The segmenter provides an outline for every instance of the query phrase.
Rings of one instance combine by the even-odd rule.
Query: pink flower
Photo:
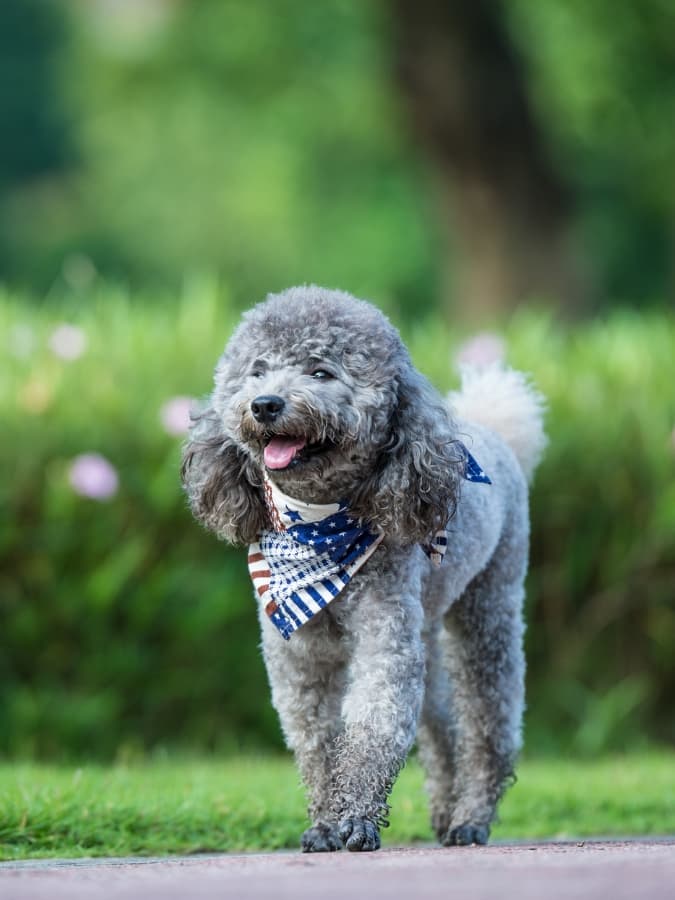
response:
[[[485,367],[504,359],[506,348],[504,340],[499,335],[485,332],[476,335],[470,338],[461,345],[457,353],[457,362],[462,365]]]
[[[112,498],[118,490],[119,480],[117,471],[107,459],[98,453],[86,453],[76,457],[71,464],[69,472],[69,482],[74,491],[80,495],[88,498],[102,501]]]
[[[172,436],[180,436],[186,434],[190,425],[190,412],[194,402],[192,398],[185,396],[176,396],[164,403],[160,410],[160,418],[165,431]]]
[[[87,344],[87,337],[84,331],[78,327],[65,323],[58,326],[52,333],[49,339],[49,345],[53,353],[62,359],[69,361],[79,358],[85,351]]]

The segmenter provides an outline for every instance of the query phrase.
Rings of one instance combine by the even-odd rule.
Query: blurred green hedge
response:
[[[229,550],[193,523],[179,486],[180,437],[167,433],[161,419],[162,406],[176,396],[201,396],[209,390],[213,366],[236,317],[223,289],[205,279],[188,283],[180,299],[154,298],[132,303],[120,288],[98,286],[85,297],[51,297],[40,309],[8,294],[0,298],[1,359],[0,530],[0,754],[63,757],[125,755],[160,747],[233,749],[256,744],[281,744],[257,644],[257,624],[242,552]],[[528,601],[529,704],[527,745],[531,751],[568,750],[587,753],[654,740],[675,740],[675,389],[675,318],[660,313],[643,317],[619,313],[605,320],[567,328],[541,313],[522,311],[505,330],[508,361],[531,372],[548,399],[550,446],[533,488],[532,566]],[[431,317],[404,334],[420,367],[443,389],[457,384],[451,359],[462,338]],[[73,459],[84,452],[104,455],[120,478],[117,493],[106,501],[85,498],[72,489],[68,476]],[[60,347],[54,331],[64,323],[78,327],[74,350]]]

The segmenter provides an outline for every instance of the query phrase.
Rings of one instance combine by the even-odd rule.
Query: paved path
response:
[[[450,900],[473,900],[477,898],[531,900],[638,900],[645,898],[675,900],[675,838],[652,841],[598,841],[504,845],[484,848],[394,849],[372,853],[304,855],[297,853],[230,855],[159,860],[58,861],[0,865],[0,899],[5,900],[94,900],[108,898],[148,900],[250,898],[268,900],[415,900],[424,898]]]

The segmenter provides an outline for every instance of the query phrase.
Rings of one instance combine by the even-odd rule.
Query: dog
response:
[[[424,769],[433,829],[442,845],[486,844],[500,797],[512,779],[520,744],[524,702],[523,601],[529,539],[528,482],[544,447],[543,400],[522,374],[500,366],[465,371],[462,391],[445,400],[414,367],[397,330],[377,308],[340,291],[305,285],[274,294],[245,313],[217,365],[212,397],[195,415],[183,458],[182,477],[194,516],[222,540],[249,547],[249,564],[262,632],[262,647],[273,701],[308,794],[309,827],[300,838],[303,852],[376,850],[389,813],[388,794],[415,740]]]

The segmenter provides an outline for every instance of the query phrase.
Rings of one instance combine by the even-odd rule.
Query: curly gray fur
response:
[[[192,418],[192,439],[184,453],[181,472],[184,483],[190,486],[190,498],[194,516],[221,538],[235,544],[247,543],[254,540],[266,523],[266,516],[262,492],[262,479],[250,460],[223,430],[218,417],[212,408],[208,408]]]
[[[314,504],[346,500],[353,511],[386,534],[380,546],[347,588],[285,643],[259,606],[263,651],[274,703],[308,791],[311,826],[301,839],[304,851],[377,849],[388,812],[387,795],[417,736],[430,798],[432,822],[442,843],[484,843],[520,746],[524,670],[521,611],[528,542],[527,489],[521,466],[508,444],[487,427],[453,419],[448,405],[415,369],[396,329],[377,309],[342,292],[310,286],[275,294],[245,314],[217,365],[213,395],[195,422],[184,456],[183,479],[195,516],[220,537],[234,544],[250,543],[267,524],[261,487],[265,468],[264,449],[273,434],[302,436],[316,451],[268,474],[285,494]],[[443,567],[434,571],[419,546],[449,521],[449,547]],[[490,486],[463,483],[461,442],[468,444],[494,483]],[[285,406],[272,425],[257,422],[250,404],[262,394],[283,398]],[[317,366],[329,375],[312,377]]]

